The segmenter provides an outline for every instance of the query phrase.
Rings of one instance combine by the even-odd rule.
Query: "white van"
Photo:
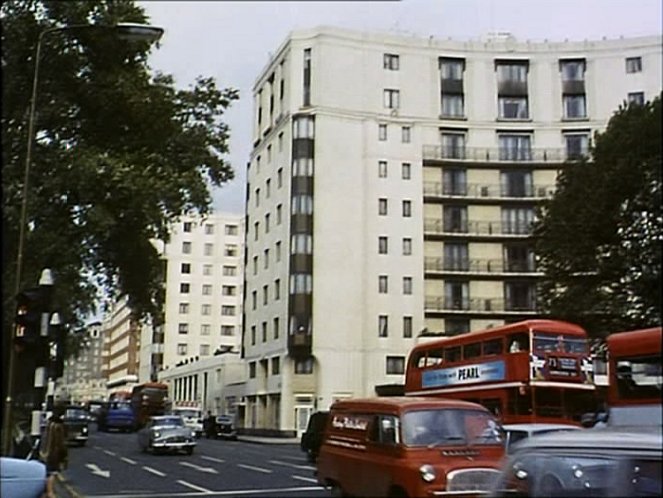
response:
[[[181,416],[186,426],[194,430],[197,438],[200,438],[203,432],[203,419],[202,410],[194,407],[184,406],[174,406],[172,409],[172,414]]]

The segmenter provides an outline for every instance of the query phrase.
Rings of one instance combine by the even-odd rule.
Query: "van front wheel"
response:
[[[348,498],[351,496],[346,493],[343,490],[338,483],[333,482],[330,484],[331,490],[331,496],[335,498]]]
[[[408,493],[407,495],[406,491],[399,487],[394,487],[396,488],[391,488],[389,491],[388,497],[391,498],[408,498]]]

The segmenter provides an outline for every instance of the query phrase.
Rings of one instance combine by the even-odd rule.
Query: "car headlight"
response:
[[[88,427],[83,427],[81,431],[81,432],[85,434],[86,433],[88,432]]]
[[[433,466],[428,464],[423,464],[419,469],[421,476],[422,480],[428,483],[433,482],[436,478],[435,470]]]
[[[161,433],[159,431],[155,431],[153,434],[153,436],[156,440],[157,439],[161,437]]]
[[[190,432],[190,437],[195,438],[196,432],[195,434],[195,430],[192,429]]]

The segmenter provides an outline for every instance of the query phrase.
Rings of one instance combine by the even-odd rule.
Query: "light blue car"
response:
[[[42,496],[46,489],[46,482],[47,480],[45,463],[35,460],[29,460],[6,457],[0,457],[0,495],[4,498],[37,498]]]

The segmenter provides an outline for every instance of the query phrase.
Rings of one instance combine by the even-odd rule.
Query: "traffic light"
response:
[[[17,347],[18,351],[31,350],[35,350],[44,346],[46,339],[41,337],[42,321],[42,313],[45,312],[47,295],[44,287],[37,287],[21,291],[17,296],[17,304],[15,320],[16,325],[14,339],[14,343]]]
[[[63,376],[66,353],[66,328],[59,324],[57,325],[51,325],[49,331],[49,335],[51,343],[50,351],[48,378],[57,379]]]

